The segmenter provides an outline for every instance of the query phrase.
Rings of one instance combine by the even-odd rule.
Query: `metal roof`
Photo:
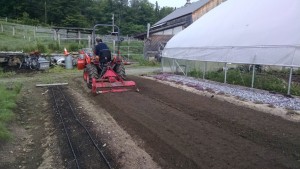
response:
[[[195,2],[177,9],[170,14],[165,17],[153,25],[153,27],[159,26],[158,25],[173,19],[189,14],[195,11],[203,6],[211,0],[200,0],[196,2]]]

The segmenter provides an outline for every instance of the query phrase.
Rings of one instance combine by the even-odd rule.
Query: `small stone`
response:
[[[34,145],[34,142],[29,142],[28,145],[30,146]]]

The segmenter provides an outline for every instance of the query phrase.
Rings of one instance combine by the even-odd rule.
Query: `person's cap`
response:
[[[99,42],[102,40],[100,37],[96,37],[96,41]]]

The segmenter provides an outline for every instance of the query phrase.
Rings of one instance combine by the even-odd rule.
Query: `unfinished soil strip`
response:
[[[61,142],[63,147],[61,147],[66,164],[66,168],[104,168],[112,169],[111,165],[108,159],[100,149],[96,140],[94,140],[92,136],[88,130],[80,120],[77,116],[72,104],[69,100],[72,99],[66,96],[61,88],[57,86],[50,88],[54,107],[55,107],[56,111],[56,115],[59,121],[60,125],[59,125],[62,130],[62,138]]]
[[[300,169],[300,124],[288,121],[276,116],[235,105],[209,97],[202,96],[188,92],[150,80],[133,77],[130,78],[139,84],[140,92],[113,93],[104,95],[100,95],[95,98],[98,103],[113,115],[114,119],[136,140],[142,140],[139,145],[145,149],[163,168],[185,169],[212,168],[289,168]]]

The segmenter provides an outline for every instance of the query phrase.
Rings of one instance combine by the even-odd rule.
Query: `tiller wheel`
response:
[[[136,83],[133,81],[124,81],[118,74],[114,72],[110,66],[108,66],[106,71],[104,75],[99,79],[92,78],[92,93],[98,94],[112,92],[121,92],[128,91],[135,87],[135,90],[138,91],[140,90],[137,88],[136,87]]]

